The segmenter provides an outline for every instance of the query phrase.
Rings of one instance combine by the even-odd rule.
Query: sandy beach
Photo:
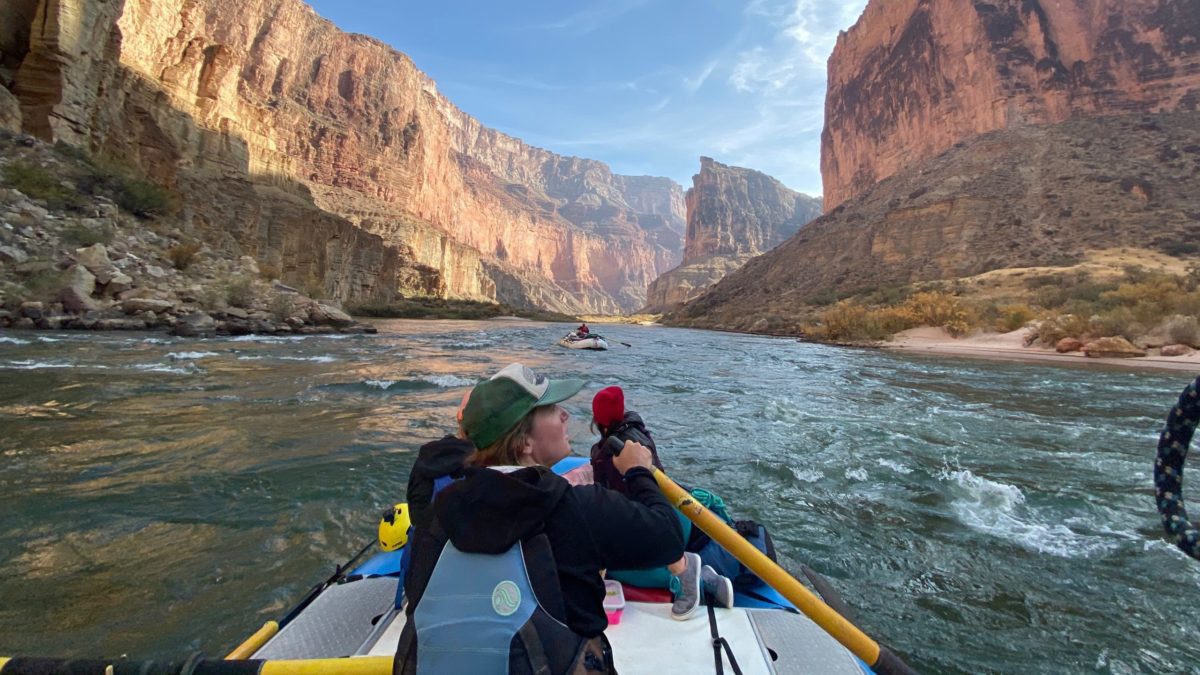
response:
[[[1152,353],[1148,357],[1130,358],[1090,358],[1079,352],[1061,354],[1050,348],[1038,346],[1025,347],[1024,342],[1027,332],[1025,328],[1005,334],[985,333],[959,338],[955,338],[942,328],[922,327],[904,331],[895,335],[892,341],[883,343],[883,349],[961,357],[1046,362],[1075,365],[1102,365],[1141,369],[1178,370],[1200,374],[1200,351],[1193,351],[1190,355],[1175,357],[1162,357]]]

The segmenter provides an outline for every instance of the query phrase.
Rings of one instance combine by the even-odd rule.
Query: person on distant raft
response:
[[[646,588],[667,588],[673,592],[672,618],[686,620],[692,616],[699,604],[701,585],[717,604],[729,608],[733,607],[734,595],[731,579],[721,575],[711,566],[703,565],[699,554],[687,551],[679,560],[665,567],[633,570],[609,570],[608,576],[619,581]],[[615,385],[600,390],[592,400],[593,417],[592,426],[602,437],[591,449],[591,468],[596,484],[627,494],[627,485],[614,465],[615,458],[604,442],[611,436],[647,447],[650,451],[654,468],[664,470],[654,442],[641,417],[635,411],[625,411],[623,390]],[[680,515],[685,541],[689,538],[691,527],[690,521]]]
[[[512,364],[474,387],[461,410],[460,434],[424,445],[408,482],[413,528],[409,543],[413,556],[404,578],[407,620],[398,644],[394,673],[440,672],[578,673],[615,671],[605,629],[603,568],[651,568],[679,559],[685,543],[676,512],[659,490],[650,470],[653,465],[649,448],[630,441],[612,464],[626,482],[628,497],[592,484],[574,486],[548,469],[571,452],[567,431],[568,412],[557,404],[577,394],[584,382],[577,380],[550,380],[519,364]],[[423,508],[414,506],[414,494],[420,494]]]
[[[581,337],[585,337],[589,335],[590,331],[589,327],[587,325],[584,321],[576,330],[577,335]]]

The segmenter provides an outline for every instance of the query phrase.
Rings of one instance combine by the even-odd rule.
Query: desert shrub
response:
[[[33,199],[41,200],[52,210],[76,209],[82,206],[83,200],[78,191],[62,184],[62,178],[46,168],[24,160],[18,160],[10,163],[4,167],[3,173],[5,181],[11,186]]]
[[[259,265],[259,274],[260,278],[270,281],[270,280],[281,279],[281,273],[279,267],[273,264],[267,263],[263,263]]]
[[[890,334],[881,326],[878,314],[864,306],[849,300],[844,300],[834,304],[821,313],[819,326],[809,328],[806,332],[820,339],[836,341],[863,340],[876,340],[885,338]]]
[[[1077,303],[1093,303],[1098,302],[1104,293],[1117,288],[1117,284],[1113,282],[1107,282],[1095,281],[1085,276],[1078,276],[1071,278],[1064,277],[1062,285],[1056,286],[1045,286],[1038,288],[1034,295],[1034,302],[1039,306],[1048,309],[1062,308],[1073,302]]]
[[[879,305],[883,306],[900,304],[909,298],[912,293],[912,286],[886,286],[873,289],[867,292],[861,293],[858,296],[861,302],[868,305]]]
[[[228,305],[241,308],[249,308],[253,302],[254,296],[254,284],[251,278],[244,276],[236,276],[229,281],[225,288],[225,299]]]
[[[1165,275],[1153,275],[1134,282],[1122,283],[1117,289],[1102,293],[1101,302],[1105,307],[1140,307],[1139,315],[1160,316],[1174,312],[1177,298],[1184,292],[1179,278]]]
[[[818,292],[810,296],[806,300],[807,303],[818,306],[826,306],[834,304],[838,301],[838,295],[835,289],[830,288]]]
[[[300,292],[315,300],[319,300],[326,297],[325,288],[325,284],[321,283],[321,280],[310,277],[300,288]]]
[[[202,244],[194,242],[192,243],[183,243],[170,247],[166,252],[174,267],[178,270],[182,271],[187,269],[194,261],[197,255],[202,248]]]
[[[1090,328],[1089,321],[1081,315],[1071,314],[1062,314],[1047,318],[1039,322],[1036,328],[1038,341],[1042,344],[1048,346],[1053,346],[1064,337],[1074,337],[1079,338],[1087,335]]]
[[[276,321],[283,321],[293,315],[296,305],[294,296],[289,293],[276,293],[272,298],[268,309]]]
[[[158,185],[132,177],[127,177],[117,184],[117,188],[113,192],[113,200],[121,208],[135,215],[143,218],[169,214],[173,209],[172,196],[166,189]]]
[[[1036,313],[1032,308],[1025,304],[1019,303],[1000,305],[997,309],[998,319],[995,325],[1001,330],[1005,332],[1009,332],[1020,329],[1031,321],[1036,317]]]
[[[17,304],[26,301],[41,301],[45,302],[54,301],[63,284],[64,273],[49,265],[47,267],[23,276],[11,289],[11,296]]]
[[[1140,323],[1132,308],[1125,307],[1117,307],[1100,314],[1095,315],[1089,320],[1088,335],[1096,337],[1102,337],[1121,336],[1131,341],[1145,333],[1145,325]]]
[[[95,159],[88,163],[88,172],[79,178],[80,184],[93,194],[103,194],[108,196],[122,209],[136,216],[143,218],[168,214],[174,210],[174,197],[170,191],[161,186],[146,180],[133,170],[114,161],[102,159]]]
[[[1170,343],[1186,344],[1195,347],[1200,347],[1200,323],[1195,316],[1187,316],[1177,315],[1168,318],[1163,324],[1164,334]]]
[[[933,291],[917,293],[906,300],[897,310],[895,317],[896,321],[909,327],[924,325],[942,327],[954,335],[961,335],[969,329],[969,313],[967,308],[958,297],[945,292]]]
[[[64,242],[79,247],[86,247],[99,243],[107,246],[113,241],[114,231],[110,225],[103,225],[96,227],[90,227],[79,222],[75,222],[66,226],[63,231],[62,236]]]

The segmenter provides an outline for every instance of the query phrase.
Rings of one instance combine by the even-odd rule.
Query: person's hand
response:
[[[653,471],[652,454],[647,447],[634,441],[626,440],[621,452],[613,457],[613,466],[622,475],[632,468],[640,466]]]

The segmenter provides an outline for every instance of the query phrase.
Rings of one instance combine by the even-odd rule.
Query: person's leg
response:
[[[606,573],[606,577],[641,588],[661,588],[670,590],[674,594],[678,594],[680,587],[678,577],[671,573],[666,566],[640,570],[610,570]]]
[[[701,569],[702,563],[700,557],[696,553],[684,552],[685,569],[677,577],[679,581],[680,588],[676,595],[672,606],[671,615],[673,619],[686,620],[692,616],[699,604],[701,589]]]

